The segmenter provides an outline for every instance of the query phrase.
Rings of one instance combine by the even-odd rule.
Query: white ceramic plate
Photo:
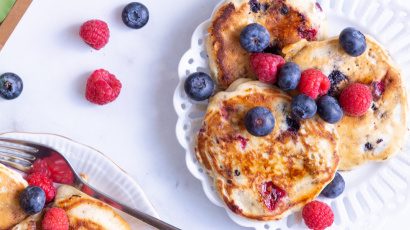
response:
[[[46,145],[58,151],[66,157],[77,171],[88,175],[90,184],[107,194],[119,200],[133,208],[137,209],[153,216],[158,217],[158,215],[146,197],[139,185],[124,171],[99,151],[90,147],[78,143],[64,137],[48,134],[16,133],[6,133],[1,135],[7,137],[30,141]],[[135,219],[128,216],[124,216],[133,229],[154,229]]]
[[[331,206],[335,214],[335,222],[331,229],[374,229],[381,226],[381,222],[398,211],[403,210],[410,195],[410,143],[408,142],[399,154],[387,162],[368,164],[354,171],[342,173],[346,183],[346,188],[343,194],[336,199],[320,199]],[[272,222],[261,222],[245,219],[231,212],[220,199],[213,187],[212,181],[206,174],[195,158],[194,149],[194,138],[200,127],[204,113],[206,110],[207,102],[198,103],[190,100],[185,93],[183,86],[184,81],[189,74],[198,71],[209,72],[208,63],[204,41],[207,35],[207,30],[210,19],[198,26],[193,35],[190,48],[181,59],[179,67],[180,82],[175,91],[174,98],[174,106],[179,118],[176,127],[177,138],[186,151],[186,163],[191,173],[201,181],[205,193],[212,203],[225,208],[231,219],[240,225],[260,229],[306,229],[299,212],[280,221]],[[388,49],[396,63],[402,68],[404,79],[410,79],[410,12],[402,7],[394,0],[321,0],[322,7],[328,16],[330,35],[337,35],[344,27],[353,26],[374,37]],[[410,80],[407,80],[406,85],[408,92]]]

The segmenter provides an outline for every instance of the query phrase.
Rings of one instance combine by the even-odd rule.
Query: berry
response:
[[[253,135],[258,137],[265,136],[269,134],[273,131],[275,124],[275,119],[273,115],[270,110],[264,107],[255,107],[247,112],[247,113],[244,120],[245,126],[248,132]]]
[[[44,207],[46,198],[45,195],[44,191],[39,187],[31,186],[27,186],[20,195],[20,205],[23,210],[29,215],[32,215],[40,212]]]
[[[0,96],[5,99],[10,100],[17,98],[22,93],[23,87],[23,83],[21,78],[17,75],[13,73],[5,73],[1,75],[0,76]]]
[[[215,85],[213,81],[209,75],[205,73],[201,72],[197,72],[188,76],[188,77],[185,82],[184,87],[186,94],[192,99],[196,101],[202,101],[208,99],[213,94]]]
[[[305,205],[305,206],[302,211],[302,216],[306,225],[311,229],[318,230],[323,230],[328,227],[329,227],[333,224],[334,220],[334,215],[332,209],[326,204],[322,202],[318,201],[313,201]]]
[[[67,163],[62,157],[57,154],[52,154],[48,157],[43,159],[48,162],[48,165],[51,173],[51,177],[54,183],[66,184],[71,185],[74,181],[74,176],[69,165]]]
[[[33,164],[33,168],[31,169],[30,173],[38,173],[44,175],[46,177],[51,178],[51,174],[50,170],[46,161],[41,159],[37,159]]]
[[[347,115],[354,116],[358,117],[364,115],[370,107],[372,103],[372,93],[368,86],[358,83],[353,83],[344,89],[340,95],[339,100],[341,106]]]
[[[138,2],[132,2],[125,6],[125,7],[122,12],[122,19],[125,25],[131,28],[135,29],[139,29],[143,27],[148,23],[149,19],[149,12],[146,6]]]
[[[122,86],[121,82],[114,75],[103,69],[98,70],[94,71],[87,81],[86,92],[86,99],[91,102],[100,105],[104,105],[109,103],[115,100],[119,96]]]
[[[301,94],[294,97],[291,104],[291,113],[294,118],[301,120],[312,118],[316,113],[317,109],[317,105],[313,99],[303,94]]]
[[[69,228],[69,220],[67,215],[64,209],[58,208],[52,207],[54,208],[51,208],[46,212],[42,221],[42,229],[45,230],[68,230]]]
[[[267,208],[272,211],[274,210],[281,199],[282,198],[286,195],[286,192],[280,188],[275,185],[274,185],[272,181],[270,181],[262,184],[260,192],[263,198],[264,203]]]
[[[86,22],[81,26],[80,31],[80,35],[83,40],[94,49],[98,50],[102,48],[108,43],[110,35],[110,32],[108,26],[105,22],[100,20],[94,19],[95,20],[90,20]]]
[[[302,72],[300,82],[298,88],[300,92],[310,97],[315,100],[319,96],[327,94],[330,88],[330,81],[327,76],[324,75],[320,70],[314,69],[309,69]]]
[[[328,198],[335,198],[342,194],[345,188],[345,182],[342,176],[337,172],[336,172],[335,176],[331,183],[330,183],[322,190],[321,195],[322,195]]]
[[[329,123],[334,124],[338,122],[342,119],[343,115],[343,112],[336,99],[333,97],[327,95],[322,97],[317,101],[317,111],[320,117],[325,121]]]
[[[287,91],[296,89],[299,83],[301,76],[301,72],[299,67],[296,63],[292,62],[288,62],[282,66],[279,72],[277,85],[283,90]]]
[[[243,48],[247,51],[252,53],[257,52],[262,52],[269,46],[270,40],[270,35],[267,29],[261,25],[256,23],[252,23],[245,27],[242,31],[240,35],[240,42]]]
[[[365,36],[359,31],[354,28],[348,27],[342,31],[339,37],[339,42],[344,51],[351,56],[356,57],[361,55],[365,52],[367,45]]]
[[[34,186],[40,187],[45,193],[46,197],[46,201],[47,203],[53,200],[56,194],[56,190],[51,179],[40,173],[33,173],[29,175],[28,175],[26,179],[29,185]]]
[[[277,81],[277,76],[278,68],[282,67],[285,63],[285,61],[281,56],[273,54],[265,53],[255,53],[250,56],[250,64],[253,71],[261,82],[273,84]]]
[[[338,96],[340,92],[340,88],[345,84],[347,84],[348,80],[348,78],[341,72],[337,70],[335,70],[331,72],[331,73],[328,77],[330,81],[331,85],[331,86],[328,92],[330,96]]]
[[[375,81],[373,82],[372,82],[371,86],[372,94],[375,99],[380,99],[380,98],[384,92],[385,90],[385,85],[383,81]]]

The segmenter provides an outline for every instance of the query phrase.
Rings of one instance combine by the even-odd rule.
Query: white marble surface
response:
[[[208,18],[214,6],[220,0],[176,0],[172,1],[148,0],[142,1],[149,7],[151,19],[147,26],[141,30],[130,30],[121,23],[120,14],[123,7],[130,0],[73,0],[69,1],[57,0],[35,0],[15,32],[0,54],[0,73],[11,71],[20,75],[24,81],[24,91],[19,99],[12,101],[0,100],[0,132],[17,131],[54,133],[66,136],[94,147],[105,153],[132,175],[143,188],[155,208],[163,219],[183,229],[244,229],[234,224],[228,217],[223,209],[215,206],[208,201],[203,192],[200,184],[186,169],[183,149],[178,145],[174,132],[176,117],[172,104],[172,95],[177,82],[177,65],[181,56],[189,47],[189,41],[193,31],[199,23]],[[101,107],[90,104],[84,98],[85,83],[88,75],[97,68],[104,68],[117,75],[123,84],[123,89],[119,98],[112,104]],[[111,41],[102,51],[94,51],[83,43],[77,34],[81,23],[92,18],[102,19],[109,23],[111,31]],[[410,208],[386,223],[386,229],[401,229],[408,220]]]

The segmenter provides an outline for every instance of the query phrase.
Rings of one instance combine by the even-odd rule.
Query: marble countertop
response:
[[[52,133],[63,135],[101,150],[128,172],[142,187],[161,217],[165,220],[183,229],[243,229],[230,220],[223,209],[212,204],[206,197],[199,182],[190,174],[185,165],[185,154],[175,138],[175,125],[177,118],[172,106],[172,95],[178,80],[177,67],[180,57],[189,47],[191,35],[197,25],[209,17],[218,0],[179,0],[169,1],[147,0],[142,1],[150,9],[150,20],[147,26],[140,30],[131,30],[124,26],[120,17],[122,9],[130,0],[87,0],[58,1],[52,0],[38,0],[34,1],[14,33],[0,54],[0,72],[14,72],[21,76],[24,81],[24,90],[21,96],[13,101],[0,100],[0,132],[18,131]],[[85,81],[92,71],[99,68],[104,68],[115,74],[124,83],[120,97],[113,103],[102,107],[94,105],[84,99]],[[110,25],[111,35],[109,44],[100,51],[95,51],[83,43],[77,34],[80,26],[84,21],[95,18],[104,20]],[[387,222],[386,229],[399,229],[407,220],[410,209]]]

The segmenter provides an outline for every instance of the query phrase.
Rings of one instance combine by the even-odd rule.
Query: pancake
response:
[[[25,213],[21,208],[19,202],[19,195],[28,185],[27,183],[20,174],[8,168],[2,164],[0,164],[0,225],[0,229],[8,229],[19,223],[21,221],[25,219],[27,215]]]
[[[220,92],[211,99],[201,128],[198,135],[195,149],[197,157],[208,173],[213,178],[216,189],[228,208],[239,215],[256,220],[275,220],[280,219],[293,211],[298,210],[308,202],[314,199],[333,178],[338,166],[338,159],[337,150],[338,136],[333,126],[325,123],[316,117],[299,123],[289,117],[290,111],[291,97],[274,87],[260,82],[247,79],[239,79],[231,85],[226,92]],[[271,110],[277,122],[272,133],[264,137],[255,137],[248,133],[243,124],[243,119],[247,111],[256,106],[264,106]],[[281,193],[286,195],[275,202],[274,196]],[[266,192],[266,187],[270,187],[273,192]]]
[[[283,49],[286,61],[293,61],[300,65],[301,69],[316,68],[321,70],[325,75],[329,76],[334,71],[338,71],[348,78],[335,87],[332,87],[336,96],[347,86],[349,82],[358,82],[369,85],[373,91],[374,102],[368,112],[363,117],[353,117],[345,116],[336,126],[340,139],[339,152],[341,159],[339,170],[350,170],[369,161],[382,161],[387,159],[400,149],[403,143],[407,127],[407,100],[400,71],[396,68],[386,50],[371,37],[366,36],[367,42],[367,49],[364,54],[358,57],[352,57],[346,54],[340,46],[337,38],[332,38],[328,40],[315,42],[300,41]]]
[[[314,0],[230,0],[223,3],[214,13],[212,17],[212,21],[208,30],[207,51],[209,58],[211,73],[220,89],[227,89],[231,83],[240,78],[245,77],[256,78],[250,69],[249,60],[249,53],[242,48],[239,40],[241,31],[248,25],[255,22],[260,24],[267,28],[271,36],[271,45],[270,49],[279,51],[285,46],[296,42],[304,38],[311,40],[322,39],[326,36],[326,18],[319,4]]]
[[[12,228],[11,230],[40,230],[41,228],[41,223],[43,216],[44,213],[42,212],[28,217],[23,221],[17,225]]]
[[[89,196],[73,187],[65,185],[63,185],[58,188],[55,200],[54,206],[65,210],[69,219],[70,225],[70,229],[81,229],[79,230],[93,229],[110,230],[108,229],[125,230],[129,230],[131,229],[128,223],[111,207],[104,203]]]

